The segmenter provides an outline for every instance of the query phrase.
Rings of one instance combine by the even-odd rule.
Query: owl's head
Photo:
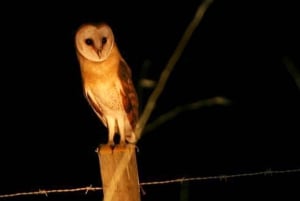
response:
[[[93,24],[85,24],[79,27],[76,33],[75,38],[75,44],[77,52],[82,56],[90,61],[99,62],[103,61],[109,56],[114,45],[114,36],[112,30],[107,24],[103,23],[95,25]]]

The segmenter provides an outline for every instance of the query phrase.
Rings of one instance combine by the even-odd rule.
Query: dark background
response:
[[[259,171],[300,168],[299,124],[300,94],[295,81],[287,69],[286,61],[292,62],[299,72],[299,7],[291,1],[280,1],[265,3],[258,1],[216,1],[209,8],[172,73],[165,89],[158,101],[150,122],[176,106],[216,96],[224,96],[232,101],[230,106],[216,106],[183,113],[143,136],[138,143],[139,152],[137,154],[140,182],[196,177],[234,174]],[[137,81],[142,78],[157,80],[197,8],[199,1],[174,1],[167,3],[150,1],[132,2],[108,2],[99,0],[68,3],[16,3],[8,7],[2,7],[7,13],[2,17],[1,76],[1,149],[0,194],[48,189],[72,188],[90,186],[101,186],[98,159],[94,151],[97,146],[105,141],[107,131],[97,118],[83,97],[80,74],[74,47],[74,35],[76,30],[82,23],[105,21],[111,25],[120,51],[132,69],[134,83],[138,91],[142,109],[152,89],[141,89]],[[299,200],[299,173],[290,173],[222,180],[197,181],[188,183],[189,200],[238,199],[272,199],[281,197],[285,200]],[[142,200],[180,200],[180,188],[186,183],[144,186],[145,195],[140,196]],[[102,200],[102,191],[84,193],[84,192],[11,198],[5,200]]]

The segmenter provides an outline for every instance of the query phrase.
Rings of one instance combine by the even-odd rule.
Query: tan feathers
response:
[[[124,59],[122,57],[115,42],[113,33],[111,29],[107,24],[102,23],[97,25],[87,24],[81,26],[76,33],[75,42],[77,56],[80,66],[84,92],[88,102],[101,121],[108,129],[108,143],[112,145],[114,144],[114,136],[117,132],[120,136],[120,143],[125,143],[127,142],[134,143],[135,141],[134,129],[138,119],[138,100],[131,76],[131,70]]]

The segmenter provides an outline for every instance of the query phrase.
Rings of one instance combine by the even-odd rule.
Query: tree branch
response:
[[[145,107],[144,111],[141,116],[138,124],[135,130],[135,134],[138,141],[139,140],[147,122],[154,108],[155,108],[156,102],[158,98],[162,92],[171,73],[174,68],[174,67],[182,54],[182,53],[189,41],[194,31],[202,19],[204,14],[213,0],[205,0],[198,8],[193,19],[188,26],[183,35],[167,64],[165,68],[161,74],[160,78],[154,90],[150,96]]]
[[[150,123],[146,126],[144,131],[143,134],[150,132],[157,128],[161,125],[170,120],[175,118],[178,115],[183,112],[189,111],[192,110],[196,110],[200,109],[204,107],[209,107],[217,105],[221,105],[226,106],[230,104],[231,102],[230,100],[224,97],[217,97],[219,96],[211,98],[202,100],[201,100],[191,103],[179,106],[176,107],[165,113],[161,115],[156,119]]]

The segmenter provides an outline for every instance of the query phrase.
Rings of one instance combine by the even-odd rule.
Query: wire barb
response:
[[[90,186],[86,187],[85,195],[87,195],[88,191],[93,189],[91,184]]]

